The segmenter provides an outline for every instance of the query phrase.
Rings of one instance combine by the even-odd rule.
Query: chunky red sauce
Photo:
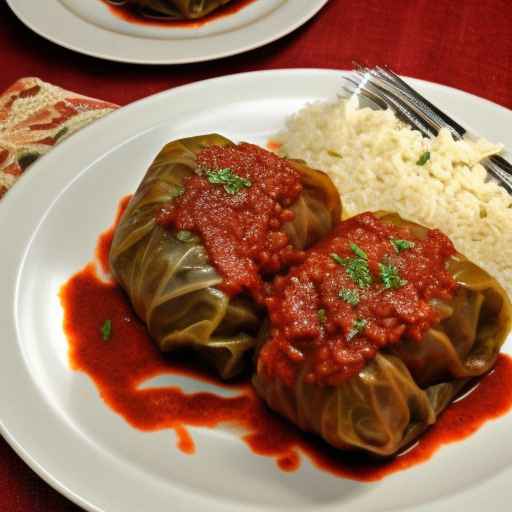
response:
[[[232,2],[219,8],[208,15],[199,19],[189,20],[170,20],[156,14],[152,17],[147,17],[141,16],[140,11],[136,6],[124,5],[114,5],[106,0],[102,0],[107,6],[111,13],[118,18],[131,23],[148,26],[167,28],[199,28],[216,20],[235,14],[257,0],[232,0]]]
[[[261,367],[267,374],[293,386],[298,368],[306,357],[313,362],[311,371],[306,377],[307,381],[328,385],[335,385],[359,372],[379,350],[404,338],[420,341],[426,331],[439,319],[436,311],[427,302],[433,298],[450,299],[457,285],[445,267],[446,260],[455,253],[454,247],[447,237],[437,230],[430,230],[425,240],[416,239],[407,229],[386,224],[369,212],[342,222],[330,237],[309,253],[305,262],[285,277],[276,278],[274,294],[266,300],[271,322],[271,339],[265,344],[260,356]],[[398,251],[391,242],[398,240],[409,244],[409,248]],[[383,265],[393,270],[394,281],[385,280]],[[343,299],[343,293],[348,294],[348,299]]]
[[[183,194],[168,205],[164,207],[158,217],[158,222],[170,229],[190,231],[199,235],[209,255],[209,259],[223,278],[223,283],[218,286],[230,296],[245,290],[261,303],[264,295],[264,287],[261,274],[272,273],[304,260],[304,252],[295,250],[289,243],[288,236],[281,229],[284,223],[293,220],[294,214],[289,208],[301,193],[302,187],[299,173],[285,160],[252,144],[243,143],[236,146],[225,147],[213,146],[204,149],[197,156],[198,168],[203,170],[202,174],[185,178]],[[222,184],[211,183],[206,176],[207,171],[219,171],[225,169],[230,170],[239,177],[249,181],[250,186],[245,186],[235,193],[228,193]]]
[[[176,432],[178,448],[189,455],[195,452],[193,440],[187,430],[188,426],[211,428],[227,424],[243,429],[243,440],[254,453],[273,458],[283,471],[293,471],[300,467],[301,456],[305,455],[318,468],[336,476],[367,482],[381,479],[387,475],[428,460],[442,445],[467,438],[487,421],[508,413],[512,406],[512,359],[501,354],[494,369],[484,377],[472,392],[449,407],[409,451],[393,459],[377,461],[360,454],[351,454],[334,450],[317,437],[301,432],[288,422],[269,411],[253,391],[248,380],[228,385],[213,377],[200,367],[192,366],[186,355],[167,358],[160,353],[150,339],[143,324],[138,320],[122,290],[116,284],[99,279],[93,262],[72,277],[62,288],[61,299],[64,310],[64,326],[68,337],[70,361],[74,369],[85,373],[93,379],[103,400],[132,426],[144,431],[172,429]],[[188,394],[177,387],[141,387],[147,380],[162,374],[183,375],[231,389],[236,395],[229,398],[205,392]],[[96,253],[100,261],[107,263],[112,228],[101,236]],[[104,342],[101,333],[101,325],[107,318],[112,321],[111,337]],[[127,202],[126,198],[120,206],[119,217]]]

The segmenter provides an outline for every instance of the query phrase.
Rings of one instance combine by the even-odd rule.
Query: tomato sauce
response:
[[[342,222],[328,239],[309,252],[306,261],[286,276],[276,279],[274,293],[266,300],[271,322],[271,338],[261,351],[260,360],[261,368],[271,377],[293,386],[298,370],[306,358],[313,362],[311,371],[306,377],[307,382],[328,385],[336,385],[358,373],[381,349],[404,338],[420,341],[427,330],[439,320],[438,314],[428,301],[433,298],[451,299],[457,284],[445,267],[446,260],[456,252],[449,239],[437,230],[430,230],[425,239],[416,238],[408,230],[385,223],[373,214],[365,213]],[[393,243],[400,245],[403,249],[397,249]]]
[[[177,448],[188,455],[196,452],[193,439],[188,431],[189,426],[211,428],[232,425],[242,429],[242,439],[253,453],[272,458],[283,471],[294,471],[300,467],[302,457],[306,456],[317,468],[335,476],[366,482],[374,481],[427,460],[443,445],[466,438],[488,421],[507,413],[512,408],[512,358],[499,355],[495,368],[465,397],[449,406],[434,424],[409,451],[392,459],[376,460],[363,455],[337,451],[315,436],[303,433],[291,424],[268,410],[252,389],[248,378],[229,384],[220,381],[194,362],[190,354],[166,356],[159,352],[134,312],[122,290],[114,282],[101,280],[92,262],[68,280],[61,291],[61,301],[64,311],[64,327],[68,338],[70,363],[73,369],[87,374],[94,382],[101,397],[108,406],[134,427],[143,431],[175,430]],[[205,392],[187,393],[176,386],[150,388],[141,386],[149,379],[164,374],[189,377],[230,389],[234,396],[227,397]],[[99,238],[96,254],[103,267],[108,262],[109,242],[113,233],[112,227]],[[113,323],[109,339],[103,340],[101,326],[106,319]],[[129,198],[120,203],[119,218]]]
[[[257,0],[234,0],[230,3],[220,7],[211,13],[199,19],[186,20],[176,20],[166,19],[163,15],[159,16],[156,12],[153,17],[145,17],[140,14],[140,9],[132,5],[116,5],[111,3],[107,0],[102,0],[106,5],[112,14],[121,20],[140,25],[165,28],[199,28],[209,23],[235,14]]]
[[[221,147],[213,146],[203,149],[197,156],[198,169],[203,173],[184,178],[184,193],[163,209],[156,220],[168,229],[191,231],[199,235],[208,253],[209,259],[223,278],[223,283],[218,287],[231,296],[245,291],[259,302],[263,301],[265,291],[261,273],[273,274],[304,259],[304,252],[293,248],[286,234],[282,229],[284,223],[294,220],[294,214],[289,208],[303,191],[299,173],[285,160],[252,144],[243,143],[236,146]],[[222,184],[211,182],[206,173],[213,171],[217,173],[227,170],[238,179],[246,180],[235,193],[228,193]]]

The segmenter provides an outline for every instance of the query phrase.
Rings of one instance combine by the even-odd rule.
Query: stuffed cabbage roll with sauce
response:
[[[189,19],[197,19],[206,16],[216,9],[228,3],[233,0],[128,0],[128,3],[136,6],[153,13],[167,17],[172,20]]]
[[[183,347],[192,347],[213,364],[222,378],[232,377],[244,368],[248,352],[253,348],[265,314],[264,301],[270,278],[305,259],[304,250],[327,235],[341,219],[341,207],[338,193],[327,176],[300,163],[286,160],[247,142],[236,145],[222,136],[213,134],[174,141],[164,147],[151,165],[116,228],[110,253],[110,263],[114,277],[126,292],[135,310],[162,351],[167,352]]]
[[[309,251],[307,259],[286,276],[276,278],[273,291],[267,299],[269,319],[262,333],[253,385],[270,407],[304,430],[317,433],[329,444],[343,450],[361,450],[380,456],[392,455],[412,442],[435,421],[439,414],[473,378],[481,376],[492,368],[511,327],[511,304],[503,288],[486,272],[457,252],[448,238],[440,232],[404,220],[394,213],[365,213],[342,222],[328,238]]]

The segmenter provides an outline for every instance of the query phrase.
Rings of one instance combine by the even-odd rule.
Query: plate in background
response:
[[[141,26],[119,19],[112,14],[103,0],[5,0],[19,19],[36,33],[57,44],[72,50],[92,56],[115,61],[143,64],[180,64],[205,61],[238,54],[264,45],[284,36],[301,26],[318,12],[329,0],[256,0],[232,15],[213,20],[200,28],[155,27]]]

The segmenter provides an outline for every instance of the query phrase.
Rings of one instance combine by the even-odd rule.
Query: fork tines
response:
[[[385,109],[390,108],[401,121],[420,131],[426,137],[434,138],[442,127],[448,129],[456,141],[465,137],[473,137],[467,130],[419,93],[389,68],[380,66],[369,68],[358,65],[350,76],[344,76],[343,92],[345,97],[355,95],[364,99],[370,108]],[[494,155],[481,162],[491,176],[512,195],[512,165],[500,155]]]

